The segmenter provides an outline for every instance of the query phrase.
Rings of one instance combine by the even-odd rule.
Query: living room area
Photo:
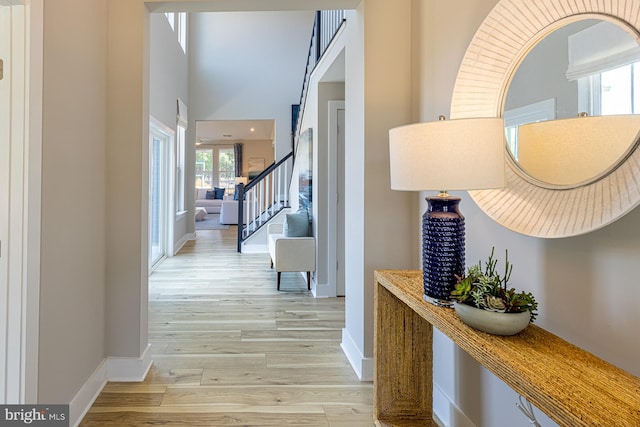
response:
[[[273,163],[275,158],[275,144],[273,139],[275,124],[274,120],[201,120],[196,122],[195,187],[195,229],[228,229],[230,225],[237,225],[239,221],[238,210],[238,185],[245,185],[262,173],[265,168]]]

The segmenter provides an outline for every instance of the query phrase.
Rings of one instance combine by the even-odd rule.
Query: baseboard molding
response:
[[[183,236],[180,239],[174,246],[174,249],[173,254],[175,255],[187,242],[191,241],[196,240],[196,234],[194,233],[188,233]]]
[[[464,413],[443,391],[436,383],[434,383],[433,390],[433,413],[438,425],[442,427],[447,427],[451,426],[460,427],[476,427],[475,425]]]
[[[243,242],[241,249],[243,254],[244,253],[268,253],[268,247],[267,245],[259,244],[244,244]]]
[[[342,338],[341,347],[348,359],[360,381],[373,381],[373,358],[364,357],[347,330],[343,327],[342,332]]]
[[[144,380],[153,362],[151,358],[150,349],[150,343],[141,356],[137,358],[121,357],[109,357],[107,360],[107,377],[108,381],[117,382],[140,382]]]
[[[153,362],[151,358],[150,347],[149,343],[141,356],[137,358],[115,357],[110,357],[103,360],[94,372],[71,401],[69,410],[70,426],[77,427],[103,389],[107,382],[140,382],[144,380]]]
[[[315,286],[312,286],[312,291],[315,298],[326,298],[335,297],[335,289],[333,291],[327,283],[319,284],[316,281]],[[306,281],[306,273],[303,274]]]
[[[71,401],[69,407],[69,425],[74,427],[78,426],[106,384],[107,380],[106,371],[107,373],[106,360],[105,358],[98,367]]]

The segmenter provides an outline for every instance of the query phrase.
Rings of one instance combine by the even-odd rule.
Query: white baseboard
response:
[[[175,254],[189,241],[197,240],[196,239],[196,234],[194,233],[188,233],[181,237],[181,239],[174,245],[174,249],[173,254]]]
[[[81,421],[96,399],[104,387],[107,381],[106,372],[106,359],[100,363],[98,367],[71,401],[69,407],[69,425],[74,427],[78,426]]]
[[[150,343],[143,353],[139,358],[119,357],[109,357],[107,360],[107,375],[108,381],[119,382],[138,382],[143,381],[153,362],[150,353]]]
[[[373,358],[364,357],[347,330],[343,327],[342,332],[342,338],[341,347],[348,359],[360,381],[373,381]]]
[[[475,425],[454,402],[450,399],[436,383],[434,383],[433,390],[433,413],[438,425],[444,427],[454,426],[455,427],[475,427]]]
[[[150,343],[141,356],[137,358],[117,357],[110,357],[103,360],[98,367],[76,395],[70,403],[70,421],[69,425],[74,427],[78,426],[108,381],[117,382],[140,382],[144,380],[153,362],[151,358],[150,349]]]
[[[316,281],[315,286],[312,286],[312,291],[315,298],[326,298],[335,297],[335,289],[331,289],[327,283],[318,284]],[[306,281],[306,274],[307,273],[303,272],[305,279]]]
[[[259,244],[244,244],[243,242],[241,249],[243,254],[244,253],[268,253],[268,247],[267,245]]]

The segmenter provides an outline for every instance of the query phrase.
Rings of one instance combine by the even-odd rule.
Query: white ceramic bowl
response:
[[[506,336],[516,334],[526,328],[530,321],[530,313],[528,310],[520,313],[502,313],[489,311],[476,308],[465,304],[456,303],[454,305],[455,310],[465,324],[481,331],[496,335],[502,335]]]

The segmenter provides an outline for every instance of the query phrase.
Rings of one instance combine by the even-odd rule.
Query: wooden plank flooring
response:
[[[176,257],[167,259],[149,278],[149,332],[154,364],[143,383],[108,383],[80,425],[85,426],[136,426],[157,425],[180,426],[311,426],[348,427],[372,426],[372,384],[358,380],[340,347],[341,330],[344,325],[344,299],[314,299],[308,291],[302,275],[295,273],[283,273],[281,291],[276,291],[276,273],[269,268],[269,257],[265,254],[237,254],[235,250],[236,226],[227,230],[198,230],[198,240],[187,244]]]

